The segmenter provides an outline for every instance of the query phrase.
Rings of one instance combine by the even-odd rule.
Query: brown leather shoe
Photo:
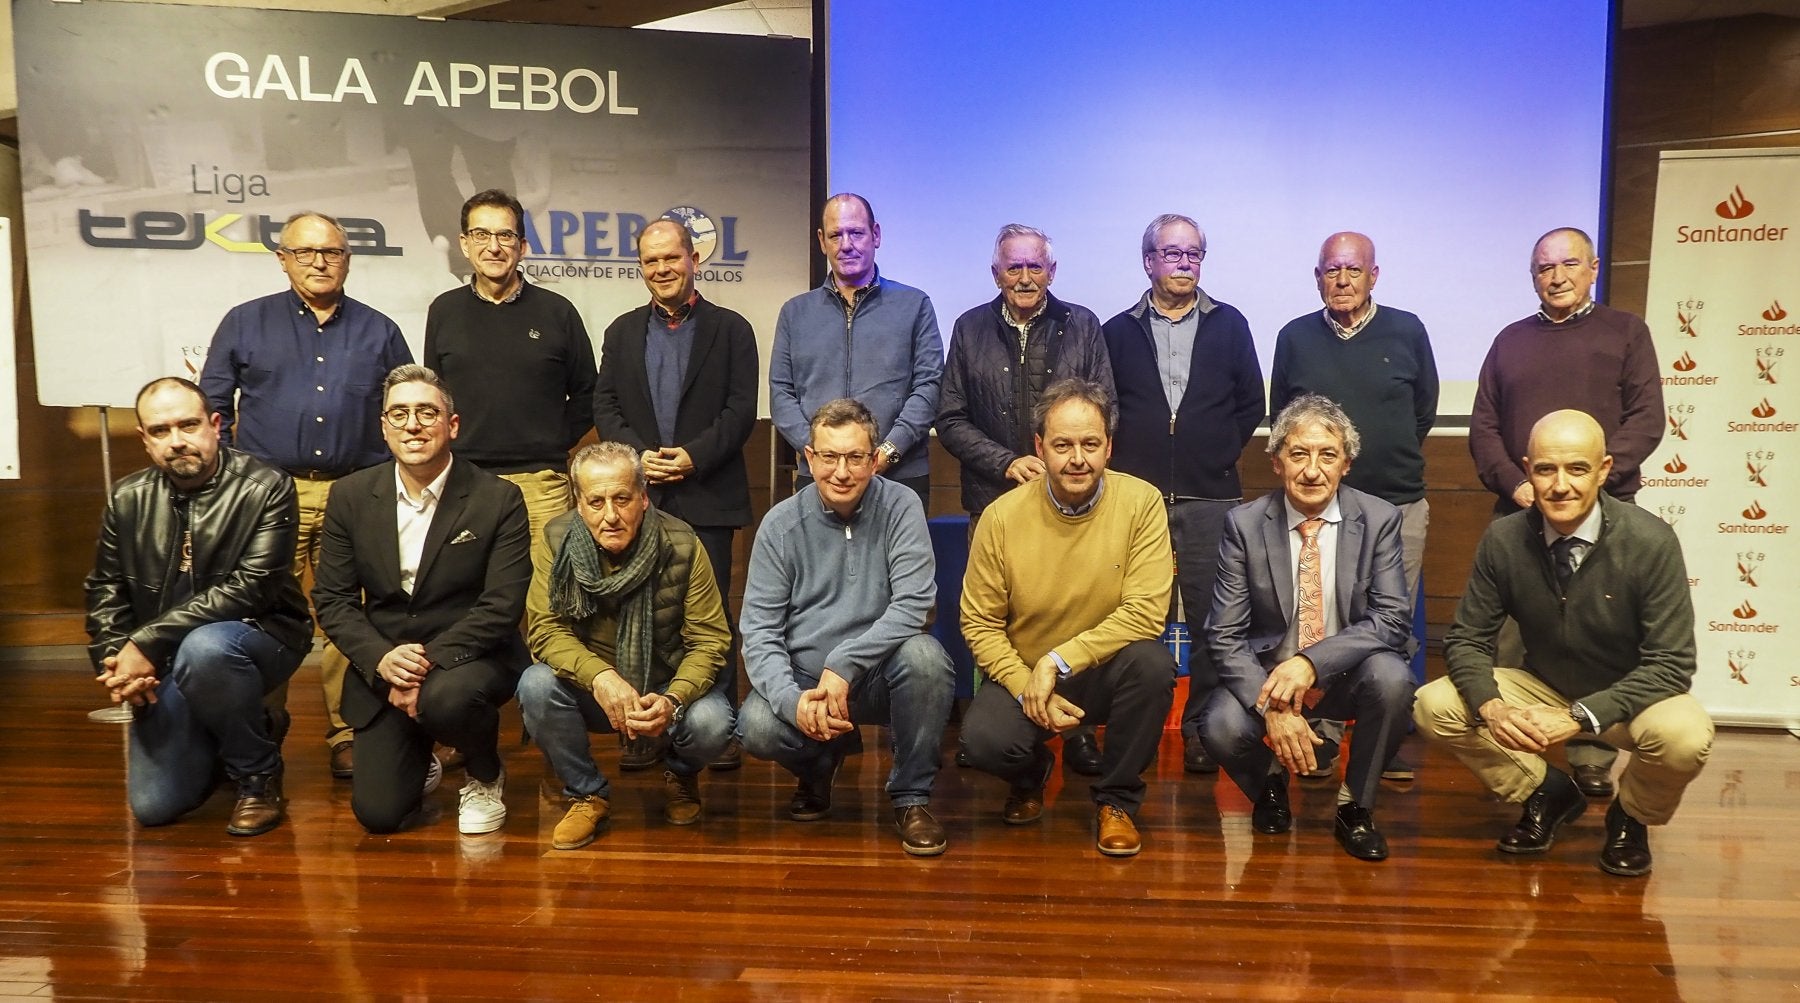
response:
[[[227,828],[228,834],[245,837],[261,835],[278,826],[285,814],[281,789],[281,769],[278,765],[274,772],[243,777],[237,781],[237,798]]]
[[[562,850],[578,849],[592,842],[598,825],[609,816],[609,804],[607,800],[597,795],[569,798],[569,806],[564,816],[553,829],[552,847]]]
[[[1021,783],[1017,779],[1010,789],[1002,811],[1002,820],[1010,825],[1023,825],[1038,822],[1044,809],[1047,783],[1055,767],[1055,757],[1041,746],[1038,751],[1038,761],[1029,777]]]
[[[935,856],[943,854],[947,848],[947,836],[943,827],[931,814],[926,806],[919,805],[894,809],[895,824],[905,852],[914,856]]]
[[[698,785],[698,775],[684,775],[665,770],[663,776],[666,799],[664,812],[665,820],[671,825],[690,825],[699,821],[703,808]]]
[[[1097,820],[1098,835],[1097,847],[1103,855],[1119,857],[1137,855],[1141,849],[1141,839],[1131,817],[1117,806],[1103,804],[1098,807]]]
[[[348,779],[353,776],[354,762],[353,741],[346,741],[330,748],[330,769],[333,777],[339,779]]]
[[[716,772],[727,772],[736,770],[741,768],[743,764],[743,750],[740,742],[735,738],[730,739],[725,747],[708,765],[709,769]]]

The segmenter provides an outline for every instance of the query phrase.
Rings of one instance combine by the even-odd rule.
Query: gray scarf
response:
[[[649,675],[653,662],[654,630],[651,581],[661,566],[660,514],[650,506],[620,567],[610,575],[605,572],[597,543],[581,518],[572,519],[552,566],[549,582],[550,609],[558,616],[579,623],[595,615],[606,600],[616,602],[618,610],[614,668],[641,693],[649,691]]]

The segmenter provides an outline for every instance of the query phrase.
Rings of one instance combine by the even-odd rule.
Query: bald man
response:
[[[1396,506],[1402,514],[1401,539],[1408,616],[1417,601],[1429,516],[1422,445],[1435,422],[1440,382],[1428,332],[1416,314],[1374,302],[1372,293],[1380,273],[1374,244],[1364,233],[1337,232],[1324,239],[1313,275],[1323,307],[1292,320],[1278,332],[1271,371],[1270,415],[1278,415],[1302,395],[1317,394],[1338,403],[1360,434],[1362,445],[1359,460],[1344,474],[1343,483]],[[1303,776],[1318,779],[1333,777],[1343,723],[1321,722],[1320,733],[1327,743],[1318,750],[1317,768]],[[1396,756],[1382,770],[1382,779],[1409,783],[1415,777],[1413,766]]]
[[[1645,826],[1667,824],[1710,753],[1714,725],[1690,690],[1696,663],[1693,611],[1682,554],[1675,533],[1659,519],[1602,491],[1614,467],[1600,422],[1582,412],[1562,409],[1535,423],[1521,461],[1532,491],[1532,508],[1492,521],[1480,542],[1469,582],[1445,642],[1447,675],[1418,690],[1414,720],[1427,737],[1442,742],[1499,797],[1524,806],[1518,822],[1497,844],[1504,854],[1540,854],[1552,848],[1559,827],[1581,816],[1587,802],[1572,778],[1542,758],[1549,747],[1583,734],[1633,754],[1607,815],[1599,868],[1620,877],[1648,874],[1652,860]],[[1519,624],[1525,651],[1522,668],[1495,664],[1496,637],[1509,615]]]

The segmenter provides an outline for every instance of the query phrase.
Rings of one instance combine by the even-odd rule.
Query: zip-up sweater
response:
[[[937,410],[944,355],[933,305],[923,291],[881,277],[878,271],[872,285],[859,295],[853,311],[846,311],[845,301],[830,277],[820,286],[787,301],[779,312],[770,362],[770,405],[772,421],[785,440],[798,452],[809,443],[811,418],[819,407],[837,398],[855,398],[874,414],[880,441],[890,441],[900,452],[900,460],[886,472],[893,478],[926,476],[929,432]]]
[[[1189,381],[1178,408],[1171,415],[1158,366],[1149,317],[1149,295],[1108,321],[1103,328],[1118,397],[1119,413],[1110,468],[1147,480],[1165,496],[1237,501],[1243,496],[1236,465],[1243,449],[1265,414],[1262,374],[1248,323],[1238,310],[1201,292],[1195,309],[1200,312],[1190,366]]]

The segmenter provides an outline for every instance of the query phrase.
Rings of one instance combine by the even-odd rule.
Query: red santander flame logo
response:
[[[1678,372],[1688,372],[1694,370],[1697,366],[1697,362],[1692,358],[1690,354],[1684,351],[1682,355],[1672,363],[1672,368]]]
[[[1764,419],[1775,416],[1777,412],[1776,408],[1764,397],[1760,403],[1751,409],[1751,413],[1755,418]]]
[[[1732,611],[1735,618],[1742,619],[1751,619],[1757,617],[1757,611],[1747,599]]]
[[[1663,469],[1668,473],[1673,474],[1678,474],[1686,471],[1689,468],[1677,453],[1672,459],[1663,465]]]
[[[1725,200],[1717,204],[1714,211],[1722,218],[1733,220],[1742,219],[1752,214],[1755,210],[1755,205],[1744,196],[1740,186],[1735,186]]]
[[[1768,321],[1775,322],[1785,319],[1788,315],[1786,311],[1780,305],[1778,299],[1772,303],[1770,308],[1762,312],[1761,316]]]
[[[1764,519],[1768,513],[1755,499],[1750,506],[1743,510],[1742,514],[1745,519],[1754,521]]]

